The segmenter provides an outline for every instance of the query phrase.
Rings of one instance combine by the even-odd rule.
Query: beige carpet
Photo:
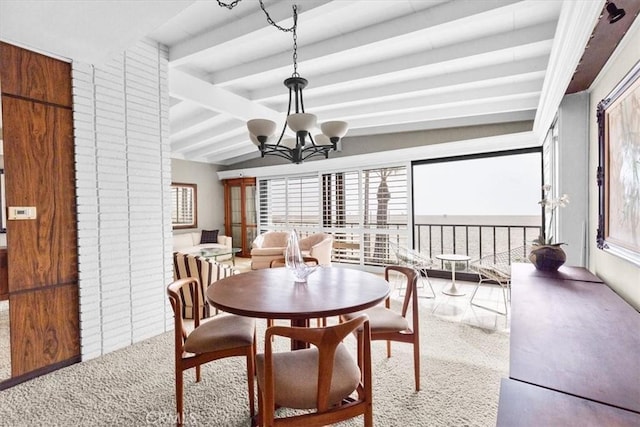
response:
[[[376,426],[495,426],[500,378],[508,375],[508,335],[441,320],[429,315],[422,318],[422,392],[414,392],[411,345],[395,344],[393,358],[386,359],[384,342],[374,342],[373,356],[374,392],[374,422]],[[173,376],[172,333],[167,333],[122,350],[54,372],[0,392],[0,426],[119,426],[172,425],[175,405]],[[245,389],[244,362],[239,357],[210,363],[203,368],[203,382],[195,383],[192,371],[185,375],[185,415],[191,426],[249,426],[249,416]],[[362,426],[362,419],[356,418],[339,426]],[[258,335],[263,337],[265,322],[260,319]],[[288,343],[277,341],[284,347]]]
[[[8,301],[0,301],[0,381],[10,378],[11,374],[10,349],[9,322],[9,308]]]

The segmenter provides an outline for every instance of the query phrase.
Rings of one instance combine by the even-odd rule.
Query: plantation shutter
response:
[[[333,262],[382,266],[390,263],[389,242],[406,242],[408,227],[408,199],[407,170],[405,166],[400,167],[345,171],[319,175],[266,179],[259,181],[260,219],[260,231],[296,229],[301,236],[320,231],[331,233],[334,237]]]

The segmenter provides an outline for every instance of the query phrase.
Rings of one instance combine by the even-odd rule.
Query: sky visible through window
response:
[[[414,215],[492,215],[525,216],[540,215],[541,211],[538,202],[541,196],[541,166],[540,153],[527,153],[522,154],[414,165],[413,169]]]

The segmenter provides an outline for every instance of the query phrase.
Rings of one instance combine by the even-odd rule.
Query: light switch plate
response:
[[[8,207],[8,220],[32,220],[37,218],[37,214],[36,207],[32,206],[33,207]]]

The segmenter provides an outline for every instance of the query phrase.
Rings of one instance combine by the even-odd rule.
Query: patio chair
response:
[[[389,242],[389,246],[396,256],[399,265],[413,268],[418,272],[419,282],[418,289],[426,288],[425,285],[425,281],[427,283],[431,292],[431,295],[420,295],[420,297],[427,298],[435,298],[436,295],[428,276],[427,271],[435,265],[432,260],[419,252],[412,249]],[[402,281],[402,285],[397,287],[399,296],[402,296],[402,292],[406,290],[404,286],[405,281]]]
[[[471,305],[491,311],[502,315],[506,315],[508,311],[508,301],[510,301],[511,265],[514,262],[530,262],[527,257],[530,249],[528,246],[520,246],[507,251],[491,254],[471,262],[470,269],[479,274],[479,280],[474,290],[470,300]],[[504,311],[499,310],[474,302],[479,286],[485,282],[491,282],[500,286],[503,294],[504,307]]]

